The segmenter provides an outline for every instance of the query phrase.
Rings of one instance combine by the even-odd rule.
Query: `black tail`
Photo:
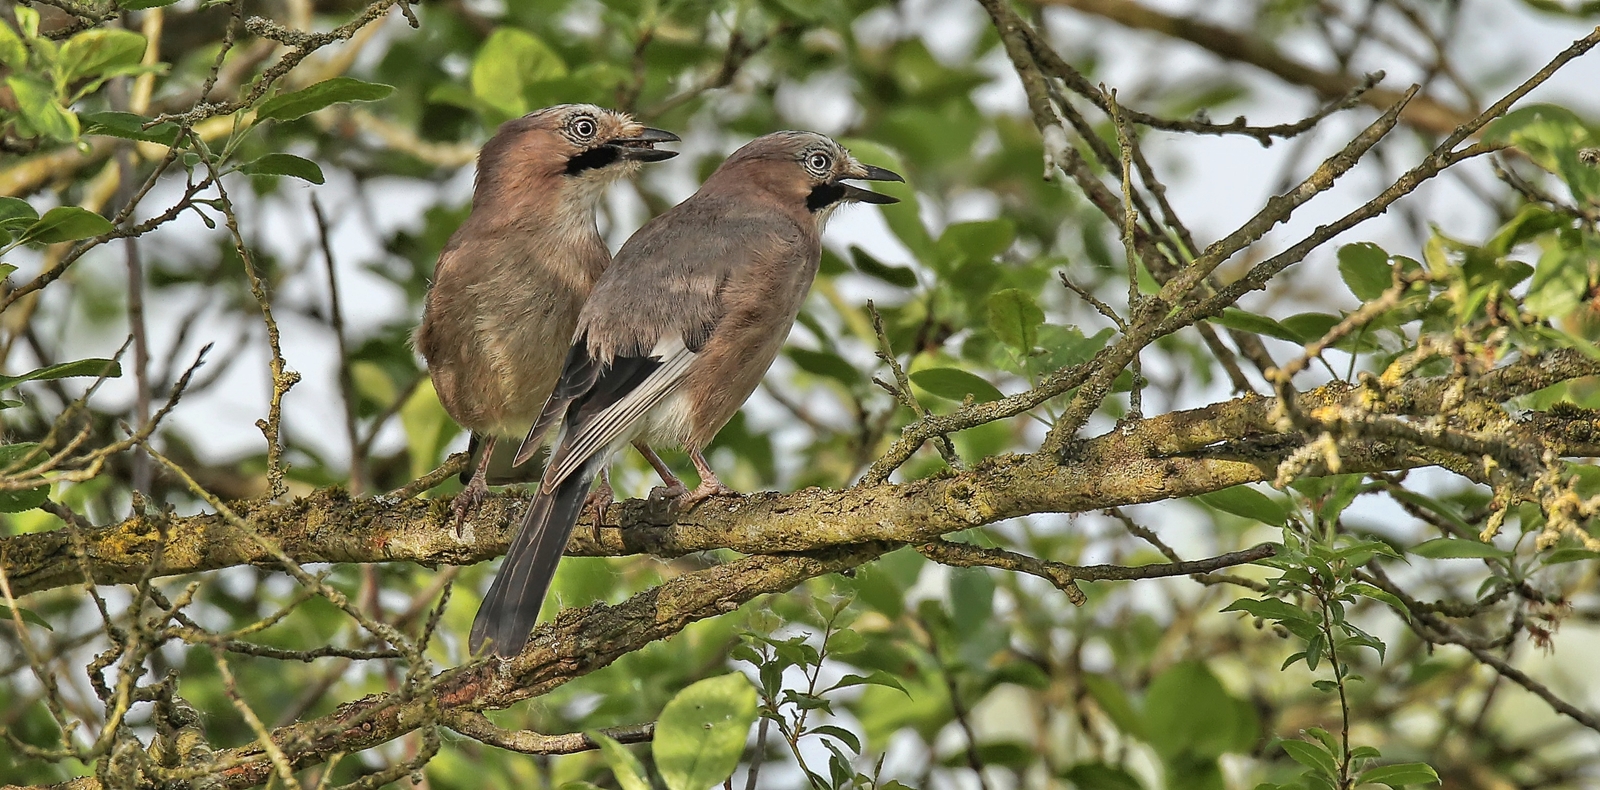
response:
[[[579,472],[567,478],[549,496],[536,492],[506,555],[498,576],[494,580],[476,616],[469,637],[469,647],[475,653],[487,642],[494,653],[503,657],[515,656],[524,646],[534,626],[550,583],[598,470],[603,467],[603,459],[594,457]]]

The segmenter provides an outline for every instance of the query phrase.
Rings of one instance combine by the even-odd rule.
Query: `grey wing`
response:
[[[604,451],[614,442],[630,433],[649,411],[677,390],[698,355],[686,347],[680,338],[668,338],[645,359],[653,369],[640,380],[635,381],[615,399],[603,404],[593,399],[577,405],[575,412],[569,414],[568,427],[552,457],[541,486],[547,492],[552,491],[572,474],[582,468],[589,458]],[[615,365],[602,374],[598,383],[604,385],[608,376],[638,378],[627,373],[640,366],[634,364]],[[639,358],[624,358],[631,362]]]
[[[778,256],[793,232],[783,217],[749,213],[738,208],[705,201],[686,203],[650,222],[621,249],[585,307],[576,332],[592,357],[602,361],[589,395],[577,397],[566,409],[565,430],[551,459],[541,488],[551,491],[593,456],[638,429],[645,414],[675,393],[689,374],[726,310],[724,287],[739,270]]]

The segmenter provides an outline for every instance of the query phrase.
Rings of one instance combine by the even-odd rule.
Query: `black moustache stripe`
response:
[[[586,170],[601,168],[614,163],[620,156],[619,148],[609,145],[603,145],[590,149],[570,158],[566,166],[565,173],[569,175],[577,175]]]
[[[834,183],[825,183],[816,185],[807,197],[806,204],[809,211],[816,212],[838,201],[843,197],[845,190],[842,185]]]

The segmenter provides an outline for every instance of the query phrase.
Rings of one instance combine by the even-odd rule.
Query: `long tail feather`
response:
[[[548,495],[536,492],[502,565],[477,614],[470,633],[469,646],[475,654],[486,641],[494,653],[503,657],[515,656],[524,646],[534,626],[553,576],[595,477],[603,465],[603,459],[595,458],[586,463],[579,472],[566,479]]]

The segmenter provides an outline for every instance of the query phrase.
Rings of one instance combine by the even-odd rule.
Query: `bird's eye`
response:
[[[819,176],[825,175],[830,171],[832,163],[831,159],[827,154],[819,152],[814,152],[807,157],[806,162],[806,168]]]
[[[597,124],[592,118],[586,117],[579,117],[571,123],[570,128],[575,137],[581,140],[588,140],[593,138],[596,134],[598,130]]]

